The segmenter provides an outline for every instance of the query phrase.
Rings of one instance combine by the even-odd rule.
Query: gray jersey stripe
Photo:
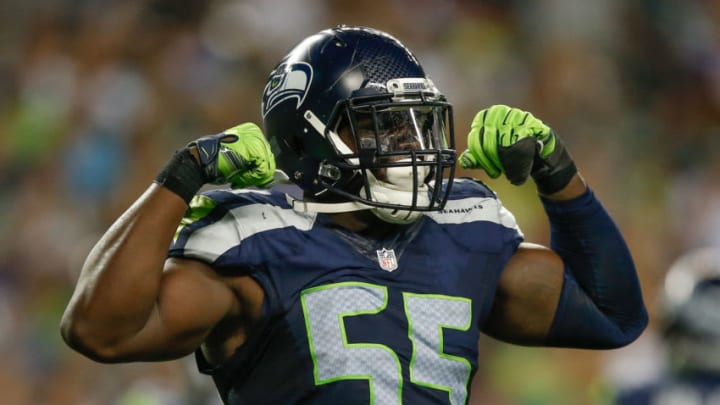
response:
[[[289,227],[294,227],[303,231],[311,229],[316,219],[316,214],[307,215],[299,214],[292,210],[266,204],[252,204],[231,209],[222,219],[197,230],[190,235],[184,247],[184,255],[206,261],[212,262],[228,250],[240,244],[245,239],[262,232]]]

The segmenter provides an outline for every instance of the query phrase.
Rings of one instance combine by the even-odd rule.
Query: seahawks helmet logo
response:
[[[304,62],[299,62],[288,65],[282,66],[277,69],[278,73],[274,74],[268,82],[264,90],[261,109],[263,118],[274,108],[281,103],[293,98],[297,99],[296,109],[301,106],[305,98],[313,76],[313,70],[311,66]]]

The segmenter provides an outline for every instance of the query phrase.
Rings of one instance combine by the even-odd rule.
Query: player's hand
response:
[[[531,174],[542,194],[550,194],[562,189],[577,171],[573,162],[562,143],[551,128],[528,112],[503,105],[495,105],[477,113],[472,123],[468,138],[468,149],[462,153],[459,160],[461,167],[469,169],[481,168],[492,178],[498,178],[503,172],[511,183],[516,185],[523,184]]]
[[[191,142],[188,147],[196,147],[200,166],[207,183],[216,184],[230,184],[234,188],[242,188],[252,186],[266,187],[273,181],[276,165],[274,157],[266,140],[260,128],[252,123],[243,123],[217,134],[203,137]]]

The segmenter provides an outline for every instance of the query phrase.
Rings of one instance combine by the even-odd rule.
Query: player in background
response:
[[[200,372],[211,375],[226,404],[466,404],[471,380],[477,368],[479,333],[517,344],[604,349],[628,345],[645,329],[647,317],[631,254],[613,221],[581,177],[569,153],[551,128],[528,112],[498,104],[478,112],[468,134],[468,150],[456,156],[451,105],[425,73],[415,56],[395,38],[371,28],[339,26],[305,38],[283,58],[270,75],[261,101],[264,132],[254,123],[244,123],[216,135],[202,137],[176,152],[151,186],[118,218],[89,253],[61,324],[63,338],[76,350],[100,362],[163,361],[194,353]],[[484,169],[492,178],[503,174],[515,185],[533,178],[551,225],[551,247],[526,243],[513,215],[504,208],[496,194],[480,181],[454,178],[457,163],[466,168]],[[300,193],[285,194],[286,188],[270,187],[284,178],[296,184]],[[206,184],[229,184],[233,187],[196,194]]]
[[[705,405],[720,404],[720,248],[700,248],[686,253],[674,262],[667,273],[660,298],[661,333],[668,362],[668,370],[658,380],[641,386],[628,389],[620,389],[615,401],[616,405],[669,405],[673,404],[694,405]]]

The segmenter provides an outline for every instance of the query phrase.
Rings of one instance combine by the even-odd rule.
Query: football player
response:
[[[696,405],[707,405],[720,404],[720,248],[701,248],[689,252],[683,255],[674,262],[666,276],[660,299],[661,329],[669,365],[667,372],[656,381],[629,389],[621,389],[615,401],[617,405],[689,404]]]
[[[270,74],[262,99],[263,130],[248,122],[215,135],[203,137],[180,149],[148,188],[107,231],[88,256],[62,322],[62,333],[70,347],[100,362],[159,361],[194,354],[200,371],[211,376],[226,404],[462,404],[468,402],[470,381],[477,367],[479,333],[517,344],[604,349],[628,345],[645,329],[647,317],[631,254],[614,222],[580,176],[568,152],[551,128],[528,112],[498,104],[479,112],[470,127],[468,151],[456,156],[451,105],[425,73],[415,56],[393,36],[370,28],[341,26],[310,36],[291,49]],[[504,174],[514,185],[533,178],[551,224],[551,248],[526,243],[513,215],[504,208],[496,194],[480,181],[454,178],[456,164],[484,170],[493,178]],[[205,183],[233,186],[196,194]],[[298,188],[277,187],[285,178]]]

